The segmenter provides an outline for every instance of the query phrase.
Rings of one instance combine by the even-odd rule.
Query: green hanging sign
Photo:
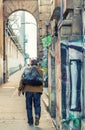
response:
[[[47,35],[49,36],[44,36],[46,37],[42,38],[43,47],[46,48],[46,46],[51,44],[52,40],[52,35]]]

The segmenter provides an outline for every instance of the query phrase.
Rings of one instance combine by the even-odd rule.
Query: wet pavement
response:
[[[46,97],[43,92],[43,95],[42,93],[41,108],[41,117],[40,121],[39,126],[29,126],[27,122],[27,118],[25,104],[25,96],[21,95],[19,98],[18,93],[18,89],[20,77],[23,71],[24,70],[21,70],[17,72],[11,76],[10,77],[7,83],[4,84],[0,86],[0,130],[56,130],[56,128],[55,128],[49,113],[47,111],[43,101],[45,100],[45,101],[48,99],[45,99]]]

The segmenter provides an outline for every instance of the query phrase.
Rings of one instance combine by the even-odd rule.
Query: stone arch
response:
[[[36,21],[37,23],[37,20],[33,14],[27,10],[17,9],[19,10],[16,10],[12,12],[10,12],[12,13],[7,16],[8,17],[3,17],[6,19],[4,20],[8,19],[9,16],[16,12],[19,11],[24,11],[31,14],[34,18]]]
[[[38,23],[38,18],[39,20],[38,16],[39,17],[38,13],[39,15],[38,11],[39,13],[38,6],[38,0],[23,0],[25,1],[21,0],[16,0],[18,1],[14,0],[9,1],[11,0],[4,0],[3,3],[3,16],[4,20],[8,18],[8,16],[12,14],[13,12],[21,10],[26,11],[32,14],[35,18]]]
[[[19,10],[24,11],[26,11],[31,14],[32,14],[32,15],[35,19],[36,20],[36,24],[38,25],[39,15],[38,4],[38,0],[3,0],[3,4],[2,2],[3,7],[1,11],[2,11],[2,24],[1,22],[2,26],[1,27],[3,31],[2,32],[2,36],[3,36],[2,38],[1,45],[3,49],[2,59],[1,59],[4,64],[0,67],[2,67],[2,74],[0,75],[3,79],[3,82],[6,82],[7,80],[7,76],[6,61],[7,61],[6,58],[6,52],[5,37],[5,22],[11,14],[17,11],[21,11]],[[37,30],[38,34],[36,35],[39,35],[39,33]],[[38,29],[38,26],[37,27]],[[38,37],[37,38],[38,40]]]
[[[40,35],[38,30],[39,24],[39,9],[38,0],[3,0],[3,20],[5,25],[5,21],[13,12],[18,11],[20,10],[30,12],[28,13],[32,14],[36,21],[37,27],[37,43],[38,47],[40,43],[39,40],[40,42],[39,35]],[[38,54],[42,52],[37,52]],[[4,27],[3,30],[5,29]]]

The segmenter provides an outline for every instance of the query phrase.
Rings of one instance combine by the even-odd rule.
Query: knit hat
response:
[[[31,65],[37,65],[38,61],[35,59],[34,58],[31,62]]]

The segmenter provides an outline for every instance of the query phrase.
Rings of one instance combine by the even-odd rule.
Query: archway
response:
[[[3,49],[4,53],[4,58],[6,62],[5,61],[4,68],[6,67],[6,74],[4,78],[4,79],[14,73],[22,67],[27,65],[29,60],[28,59],[30,58],[37,57],[37,24],[35,18],[32,16],[33,15],[25,11],[17,11],[13,13],[12,13],[5,22],[5,38],[4,51]]]
[[[4,0],[3,3],[3,44],[2,42],[3,46],[3,82],[6,82],[7,81],[8,73],[8,68],[7,70],[8,66],[7,60],[8,62],[7,58],[8,60],[6,52],[7,47],[6,49],[5,38],[5,28],[6,22],[9,16],[16,11],[20,11],[20,10],[29,12],[35,17],[37,24],[39,19],[38,16],[38,1],[36,0],[31,0],[27,1],[29,0],[23,0],[25,1],[21,0],[15,1],[16,0],[9,1],[11,0]]]
[[[30,12],[36,19],[37,21],[38,19],[38,11],[39,13],[38,6],[38,0],[23,0],[25,1],[21,0],[16,0],[18,1],[14,0],[9,1],[11,0],[4,0],[3,3],[3,11],[4,19],[7,19],[9,15],[18,10],[24,10]]]

